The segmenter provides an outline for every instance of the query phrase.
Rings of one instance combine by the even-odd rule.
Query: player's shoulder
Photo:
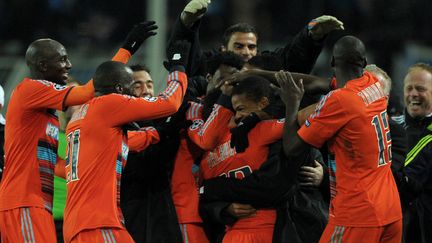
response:
[[[98,96],[93,99],[91,103],[99,103],[108,104],[115,103],[120,104],[124,102],[126,102],[130,100],[137,99],[136,97],[124,94],[110,93],[112,94],[101,95],[103,96]]]
[[[68,88],[68,86],[59,84],[46,80],[38,79],[24,78],[22,82],[18,85],[18,87],[27,88],[33,88],[34,86],[45,87],[51,87],[55,90],[60,91]]]
[[[81,124],[81,120],[77,120],[69,122],[66,128],[66,135],[74,131],[79,129]]]
[[[277,129],[277,127],[279,127],[283,128],[285,122],[285,118],[281,118],[283,119],[269,119],[258,122],[253,130],[254,130],[261,133],[262,132],[269,132],[273,130],[273,129]]]
[[[349,109],[351,109],[347,107],[355,107],[359,105],[359,102],[361,102],[361,97],[359,97],[358,92],[349,88],[344,87],[344,88],[339,89],[333,96],[333,99],[337,100],[340,105]]]
[[[341,100],[348,96],[346,90],[345,90],[342,88],[334,90],[333,90],[329,92],[325,95],[321,96],[321,97],[318,103],[317,107],[321,109],[324,105],[333,104],[337,103],[338,104],[339,104]]]
[[[285,118],[280,118],[282,119],[269,119],[260,121],[257,125],[258,126],[271,126],[275,124],[284,124],[285,122]]]

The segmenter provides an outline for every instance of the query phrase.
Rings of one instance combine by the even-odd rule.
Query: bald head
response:
[[[333,51],[333,56],[336,62],[342,65],[351,65],[358,66],[362,67],[362,68],[366,66],[366,50],[364,45],[362,41],[357,38],[353,36],[344,36],[337,41],[334,46]]]
[[[133,79],[132,76],[133,72],[130,68],[122,63],[114,61],[108,61],[101,64],[97,69],[93,77],[94,85],[95,90],[101,94],[118,93],[123,93],[130,94],[129,86]]]
[[[26,56],[25,57],[27,65],[29,68],[33,79],[34,78],[43,79],[51,81],[58,83],[64,84],[68,77],[68,72],[72,67],[69,61],[68,56],[66,50],[63,45],[56,41],[51,39],[38,39],[30,44],[26,52]]]
[[[51,39],[45,38],[47,39],[39,39],[31,43],[27,49],[25,58],[28,66],[30,67],[36,65],[37,65],[38,62],[42,60],[46,60],[52,58],[56,55],[59,50],[64,49],[65,49],[63,45],[56,41]]]

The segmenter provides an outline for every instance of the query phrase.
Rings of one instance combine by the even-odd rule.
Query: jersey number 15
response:
[[[385,165],[390,162],[391,162],[392,158],[391,151],[391,137],[388,120],[387,112],[383,111],[378,115],[376,115],[373,117],[371,122],[375,129],[377,137],[378,143],[379,154],[378,159],[378,167]]]

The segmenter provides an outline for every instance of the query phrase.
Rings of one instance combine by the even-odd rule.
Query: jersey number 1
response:
[[[78,159],[80,143],[80,130],[75,130],[67,135],[67,139],[68,149],[66,159],[66,177],[67,183],[78,180]],[[68,166],[70,166],[69,170]]]
[[[386,111],[383,112],[379,114],[381,115],[376,115],[373,117],[371,122],[375,129],[377,137],[378,143],[379,154],[378,161],[378,167],[386,164],[390,162],[391,162],[392,157],[391,152],[391,135],[390,133],[388,120]],[[386,159],[385,152],[387,152],[387,157]]]

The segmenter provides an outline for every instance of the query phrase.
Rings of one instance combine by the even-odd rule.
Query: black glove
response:
[[[179,68],[182,69],[186,69],[188,61],[189,53],[191,45],[191,43],[185,40],[178,40],[174,42],[169,46],[168,45],[166,52],[168,61],[164,64],[166,68],[170,71],[173,71],[174,67],[182,66],[184,68]]]
[[[145,21],[143,22],[138,24],[134,26],[130,32],[128,34],[122,47],[123,48],[127,50],[133,55],[139,48],[144,41],[151,36],[157,35],[155,31],[158,27],[155,22],[156,21]]]
[[[257,114],[255,113],[251,113],[248,117],[244,118],[237,126],[237,127],[231,129],[231,142],[230,144],[231,148],[235,148],[237,153],[239,153],[243,152],[248,148],[249,144],[248,139],[248,135],[249,131],[255,127],[257,123],[261,121]]]
[[[205,96],[206,94],[208,82],[206,78],[202,76],[195,76],[193,77],[188,77],[188,86],[186,94],[184,99],[187,100],[193,100],[198,97]]]
[[[179,109],[176,113],[169,117],[161,124],[155,127],[155,128],[158,132],[160,139],[168,139],[179,134],[180,130],[189,127],[192,123],[192,121],[190,121],[186,120],[186,113],[190,106],[191,105],[187,102],[183,102]]]

